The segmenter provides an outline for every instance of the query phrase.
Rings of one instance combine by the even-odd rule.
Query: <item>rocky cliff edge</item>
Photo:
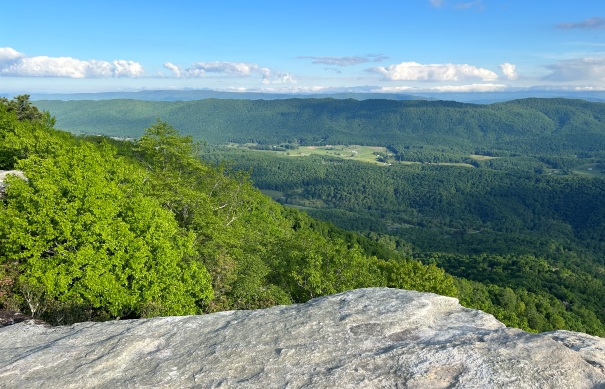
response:
[[[461,307],[456,299],[432,294],[384,288],[369,288],[356,290],[312,300],[307,303],[252,311],[232,311],[200,316],[172,317],[97,323],[81,323],[66,327],[48,327],[31,321],[0,328],[0,388],[114,388],[118,387],[277,388],[605,388],[605,339],[567,331],[533,334],[506,327],[489,314]]]

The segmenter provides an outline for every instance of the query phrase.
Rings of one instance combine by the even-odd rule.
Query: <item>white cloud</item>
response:
[[[331,87],[321,86],[292,86],[284,88],[272,88],[250,89],[264,92],[279,93],[327,93],[335,89]]]
[[[274,87],[252,88],[239,88],[238,91],[276,93],[336,93],[411,93],[436,92],[497,92],[509,89],[507,85],[488,83],[483,84],[457,85],[442,86],[438,86],[427,88],[410,87],[406,86],[396,87],[374,86],[331,87],[327,86],[294,86]],[[227,90],[234,90],[232,87]]]
[[[444,0],[430,0],[431,7],[432,6],[436,8],[439,8],[443,6]]]
[[[296,83],[296,81],[290,73],[284,73],[274,72],[265,67],[261,67],[255,63],[215,61],[209,62],[199,62],[193,63],[191,67],[184,69],[170,62],[164,63],[164,67],[173,72],[176,77],[181,78],[200,78],[205,76],[209,73],[225,74],[232,76],[240,77],[261,76],[264,84],[283,83]]]
[[[422,93],[420,92],[491,92],[504,90],[508,88],[506,85],[489,83],[484,84],[454,85],[437,86],[428,88],[408,87],[409,86],[392,87],[381,87],[372,89],[371,92],[384,93],[414,92]]]
[[[240,76],[248,76],[254,74],[259,74],[265,77],[270,74],[270,70],[266,68],[262,68],[253,63],[216,61],[211,62],[197,62],[193,64],[191,68],[187,69],[187,72],[191,74],[191,76],[201,76],[207,73],[222,73]]]
[[[579,80],[590,81],[605,81],[605,57],[599,57],[595,58],[580,58],[560,61],[554,64],[545,67],[553,72],[543,79],[554,81],[575,81]]]
[[[228,87],[224,89],[226,90],[225,91],[235,92],[244,93],[242,92],[247,92],[249,91],[248,88],[242,87]]]
[[[135,61],[123,60],[113,60],[110,65],[112,76],[117,77],[122,77],[120,76],[129,77],[140,77],[143,73],[144,70],[141,64]],[[104,66],[106,66],[107,62],[103,62]],[[97,60],[96,63],[100,63]]]
[[[279,74],[270,74],[266,76],[263,77],[263,84],[295,84],[297,81],[292,77],[290,73],[281,73]]]
[[[488,92],[503,91],[508,87],[506,85],[498,84],[471,84],[469,85],[439,86],[430,88],[431,91],[442,92]]]
[[[586,86],[577,86],[572,88],[574,89],[572,90],[579,91],[605,91],[605,87]]]
[[[399,86],[397,87],[383,87],[377,88],[372,90],[372,92],[381,93],[395,93],[412,91],[417,90],[417,88],[404,86]]]
[[[499,64],[500,69],[507,79],[511,80],[515,80],[519,77],[516,71],[516,65],[509,63],[504,63],[500,65]]]
[[[172,62],[165,62],[163,65],[163,66],[171,71],[179,78],[182,76],[182,71],[180,67],[171,63]]]
[[[392,65],[385,67],[376,67],[368,70],[383,75],[384,79],[389,80],[422,81],[453,81],[473,79],[479,79],[485,81],[490,81],[498,79],[498,75],[487,69],[465,64],[431,64],[425,65],[414,62],[403,62],[403,63]]]
[[[120,60],[108,61],[91,60],[85,61],[69,57],[56,57],[40,56],[28,57],[24,54],[18,52],[11,48],[0,48],[0,76],[33,77],[51,77],[84,78],[127,77],[140,77],[143,73],[143,66],[139,63],[134,61]]]
[[[16,61],[25,56],[24,54],[20,53],[13,49],[8,47],[3,47],[5,48],[0,48],[0,64],[8,63]]]

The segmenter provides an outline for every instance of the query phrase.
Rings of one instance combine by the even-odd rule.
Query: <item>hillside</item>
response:
[[[371,253],[373,242],[360,238],[354,239],[328,224],[315,221],[304,213],[285,208],[264,196],[252,186],[246,176],[206,165],[197,158],[197,145],[166,123],[158,121],[136,142],[112,142],[103,138],[81,139],[55,129],[49,116],[40,112],[24,98],[0,103],[0,169],[21,171],[18,175],[7,175],[0,205],[0,310],[21,310],[56,324],[94,320],[208,313],[222,310],[258,308],[304,301],[317,296],[365,286],[383,286],[409,288],[453,295],[458,292],[453,278],[440,269],[404,258],[378,258]]]
[[[459,252],[435,252],[429,246],[418,252],[419,242],[375,231],[361,235],[312,218],[298,210],[275,203],[254,188],[247,173],[231,169],[221,162],[211,165],[199,160],[201,150],[191,136],[182,136],[169,124],[158,119],[137,141],[122,141],[96,136],[77,137],[54,128],[54,120],[21,98],[1,103],[0,169],[20,169],[28,180],[8,176],[0,213],[0,309],[21,310],[55,323],[203,313],[234,309],[251,309],[306,301],[315,297],[356,288],[376,286],[428,291],[457,297],[467,306],[488,311],[509,325],[533,331],[564,329],[600,334],[605,333],[602,303],[601,257],[587,257],[563,241],[544,241],[535,236],[524,236],[528,247],[535,243],[556,253],[555,261],[539,257],[493,255],[491,244],[478,245],[480,260],[461,257]],[[424,180],[420,176],[408,190],[427,200],[439,199],[418,185]],[[434,218],[434,227],[458,221],[427,213],[419,219],[423,224]],[[443,230],[435,229],[436,234],[425,240],[436,243],[453,242]],[[359,171],[351,174],[347,187],[354,188]],[[506,224],[505,241],[517,233]],[[466,234],[490,239],[494,236],[486,230],[486,234]],[[321,158],[318,165],[339,166]],[[382,210],[368,208],[374,215],[380,218]],[[518,263],[527,274],[519,279]],[[464,267],[455,267],[456,261],[469,261]],[[416,214],[403,210],[403,218]],[[458,276],[447,274],[440,265]]]
[[[50,111],[57,119],[57,127],[78,134],[102,134],[112,136],[137,138],[143,134],[143,130],[159,117],[197,139],[215,144],[251,142],[265,144],[293,143],[305,145],[322,144],[352,144],[401,147],[413,147],[432,146],[460,150],[470,154],[478,150],[496,152],[546,154],[579,154],[602,155],[605,145],[605,103],[560,99],[526,99],[488,105],[465,104],[448,101],[421,101],[306,99],[269,100],[207,100],[171,102],[124,100],[82,101],[40,101],[36,103],[41,109]]]

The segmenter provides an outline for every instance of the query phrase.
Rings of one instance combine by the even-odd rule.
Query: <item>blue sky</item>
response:
[[[530,89],[567,90],[605,90],[605,2],[600,0],[393,0],[351,1],[329,0],[281,1],[189,1],[181,0],[159,1],[70,1],[31,0],[4,2],[0,16],[0,93],[130,91],[148,89],[206,88],[220,90],[280,92],[336,92],[343,91],[412,93],[423,91],[510,91]]]

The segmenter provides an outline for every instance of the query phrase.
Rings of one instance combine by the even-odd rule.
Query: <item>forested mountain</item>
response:
[[[180,136],[170,124],[156,119],[139,126],[148,103],[127,101],[106,103],[108,121],[132,119],[130,134],[141,134],[136,140],[122,141],[96,136],[77,137],[55,129],[52,116],[40,112],[24,100],[0,103],[0,169],[22,169],[28,179],[10,178],[0,206],[0,306],[25,309],[54,322],[208,312],[304,301],[316,296],[363,286],[391,286],[458,296],[464,305],[489,311],[508,324],[537,332],[561,328],[605,335],[604,293],[602,180],[540,174],[519,169],[495,169],[486,162],[473,167],[422,165],[375,166],[329,157],[295,158],[211,147],[200,149],[192,136]],[[352,122],[344,117],[359,117],[358,134],[371,135],[360,123],[372,123],[373,108],[378,118],[395,117],[400,110],[414,124],[442,122],[441,131],[473,115],[485,142],[493,138],[518,139],[525,134],[588,133],[600,138],[601,105],[571,101],[568,119],[556,108],[547,110],[540,101],[523,101],[485,107],[438,101],[439,111],[429,102],[411,102],[402,109],[399,102],[307,101],[279,101],[281,111],[255,111],[253,107],[275,107],[274,102],[211,101],[174,104],[193,115],[204,104],[211,128],[230,128],[239,120],[253,124],[274,116],[282,126],[300,119],[341,128],[343,138]],[[282,202],[305,207],[309,212],[358,233],[345,231],[269,200],[251,184],[282,192]],[[482,114],[509,110],[522,114],[501,117],[532,127],[539,116],[544,121],[532,132],[513,125],[498,132],[499,121]],[[279,133],[276,121],[268,121],[264,132],[257,128],[258,134]],[[417,142],[437,140],[437,132],[428,131]],[[341,107],[365,103],[366,111],[348,111]],[[472,138],[464,139],[463,131],[457,147],[472,147]],[[74,102],[84,115],[89,102]],[[162,116],[161,102],[153,116]],[[556,147],[546,141],[544,151]],[[212,114],[222,112],[222,122]]]
[[[380,166],[328,156],[298,157],[231,149],[209,149],[203,157],[210,161],[231,159],[233,168],[252,171],[251,178],[255,185],[270,192],[279,202],[304,209],[312,216],[332,222],[337,226],[389,241],[391,245],[426,263],[436,263],[452,274],[501,287],[520,288],[537,293],[549,293],[566,302],[583,300],[582,304],[603,319],[605,260],[605,179],[538,174],[521,170],[502,170],[423,164]]]
[[[0,201],[0,308],[27,311],[55,323],[130,317],[192,314],[231,309],[256,308],[302,301],[317,296],[364,286],[388,286],[432,291],[456,296],[458,289],[453,278],[438,268],[392,254],[389,258],[378,258],[371,253],[377,245],[369,240],[344,233],[325,223],[317,222],[305,214],[279,205],[255,190],[246,177],[204,164],[197,157],[197,147],[190,137],[182,137],[168,124],[158,121],[136,142],[114,142],[98,137],[83,139],[55,129],[49,114],[42,114],[25,99],[0,103],[0,169],[20,169],[28,180],[10,175]]]
[[[605,103],[595,103],[582,100],[552,99],[526,99],[488,105],[465,104],[448,101],[420,101],[305,99],[273,100],[227,100],[207,99],[196,101],[168,102],[124,100],[86,101],[39,101],[38,106],[53,113],[60,128],[76,133],[99,133],[112,136],[137,138],[143,134],[143,129],[159,117],[197,139],[216,144],[229,142],[271,144],[289,143],[305,145],[326,144],[355,144],[389,146],[399,149],[430,146],[471,153],[488,151],[493,154],[509,155],[510,153],[603,155],[605,148]]]

